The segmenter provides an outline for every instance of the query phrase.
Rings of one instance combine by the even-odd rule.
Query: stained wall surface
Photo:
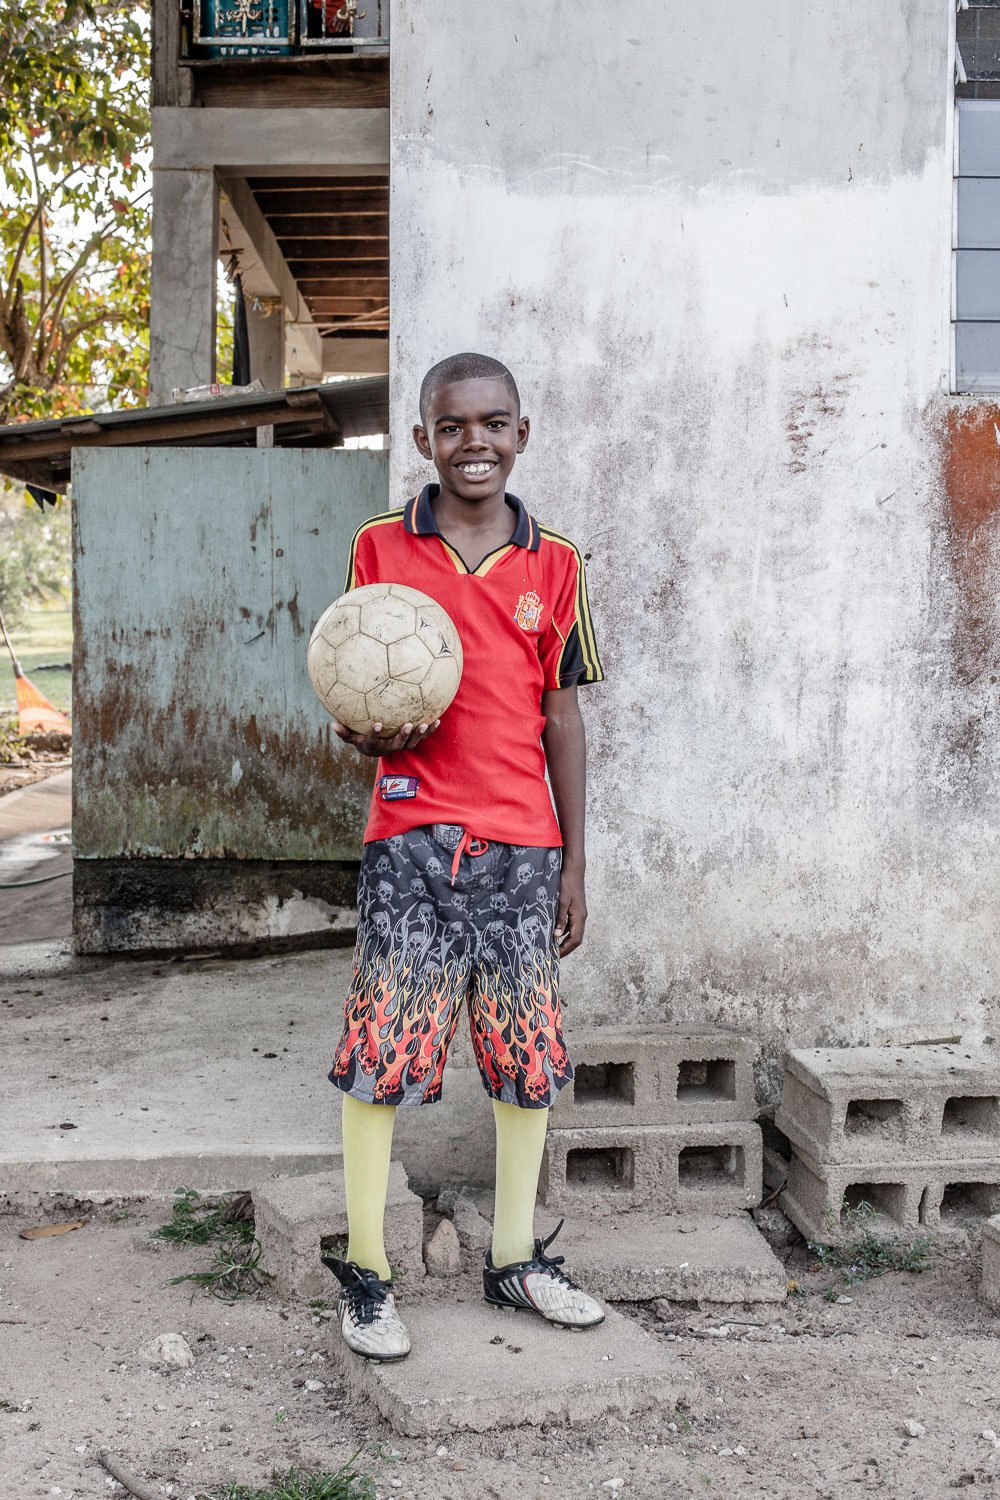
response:
[[[351,537],[363,518],[386,507],[386,454],[372,451],[119,448],[81,450],[74,461],[74,588],[78,650],[74,674],[74,855],[79,860],[130,858],[324,861],[358,858],[372,776],[371,766],[341,746],[307,676],[306,649],[315,621],[343,589]]]
[[[583,548],[608,682],[584,691],[591,750],[589,926],[585,948],[563,967],[569,1021],[710,1019],[752,1027],[772,1062],[785,1044],[856,1043],[891,1021],[958,1019],[970,1040],[994,1034],[1000,966],[997,700],[998,414],[948,397],[952,179],[949,7],[937,0],[688,4],[628,0],[609,8],[516,0],[470,12],[463,0],[395,0],[392,120],[393,504],[428,477],[409,437],[420,376],[432,361],[464,347],[497,354],[515,370],[534,431],[511,482],[532,510]],[[765,1065],[761,1092],[772,1093],[776,1073]]]

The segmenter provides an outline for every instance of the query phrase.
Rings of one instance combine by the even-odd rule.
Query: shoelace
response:
[[[376,1321],[380,1315],[389,1290],[377,1276],[374,1271],[351,1267],[348,1280],[342,1282],[343,1290],[352,1317],[355,1322],[366,1326]]]
[[[544,1253],[558,1234],[565,1220],[561,1218],[556,1227],[546,1239],[535,1239],[535,1252],[532,1263],[540,1266],[550,1273],[555,1280],[564,1284],[571,1289],[580,1290],[567,1274],[559,1268],[565,1263],[565,1256],[550,1256]]]

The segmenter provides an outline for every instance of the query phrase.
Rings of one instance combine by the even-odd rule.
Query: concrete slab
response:
[[[694,1395],[695,1383],[680,1360],[633,1322],[611,1309],[600,1327],[577,1333],[555,1328],[532,1313],[495,1308],[478,1299],[467,1303],[399,1306],[412,1338],[411,1355],[396,1363],[380,1364],[362,1359],[347,1348],[336,1325],[331,1326],[330,1352],[356,1398],[373,1404],[399,1433],[408,1436],[429,1436],[464,1430],[482,1431],[546,1423],[585,1424],[610,1413],[625,1418],[653,1406],[669,1408]]]
[[[656,1213],[628,1212],[599,1222],[590,1218],[566,1222],[553,1248],[565,1256],[567,1268],[575,1280],[593,1294],[611,1301],[668,1300],[730,1303],[783,1301],[787,1293],[787,1272],[748,1215],[665,1217]]]
[[[68,769],[9,793],[0,799],[0,843],[13,839],[23,834],[64,828],[71,824],[72,797],[72,772]]]
[[[341,1158],[332,1170],[263,1183],[253,1194],[256,1233],[262,1249],[262,1263],[274,1277],[276,1290],[283,1296],[307,1300],[324,1297],[334,1302],[339,1289],[332,1275],[319,1261],[323,1242],[347,1236],[348,1224]],[[395,1280],[407,1282],[425,1275],[422,1255],[423,1201],[409,1189],[405,1171],[399,1162],[391,1163],[385,1217],[385,1246]]]
[[[1000,1053],[961,1045],[924,1045],[912,1047],[867,1047],[793,1050],[786,1055],[783,1095],[774,1124],[813,1159],[824,1164],[870,1162],[883,1167],[889,1161],[1000,1157]]]
[[[246,1188],[280,1172],[329,1170],[340,1147],[341,1094],[325,1078],[339,1033],[352,960],[350,951],[311,952],[246,959],[73,961],[60,946],[33,951],[0,982],[0,1193],[69,1192],[82,1196],[171,1192],[181,1184],[219,1192]],[[484,1182],[492,1179],[494,1146],[489,1104],[475,1069],[448,1064],[441,1103],[419,1110],[398,1111],[394,1147],[415,1185],[435,1189],[447,1181]]]

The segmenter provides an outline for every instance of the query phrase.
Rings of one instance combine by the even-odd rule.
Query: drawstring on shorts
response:
[[[467,830],[463,829],[461,838],[454,852],[451,869],[451,886],[454,887],[462,854],[467,853],[472,857],[478,857],[488,852],[490,846],[488,841],[472,837]]]

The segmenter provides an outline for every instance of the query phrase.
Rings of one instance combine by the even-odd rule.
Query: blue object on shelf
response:
[[[286,54],[292,51],[288,0],[200,0],[195,9],[195,29],[194,44],[199,51],[208,56],[250,56],[264,54]]]

